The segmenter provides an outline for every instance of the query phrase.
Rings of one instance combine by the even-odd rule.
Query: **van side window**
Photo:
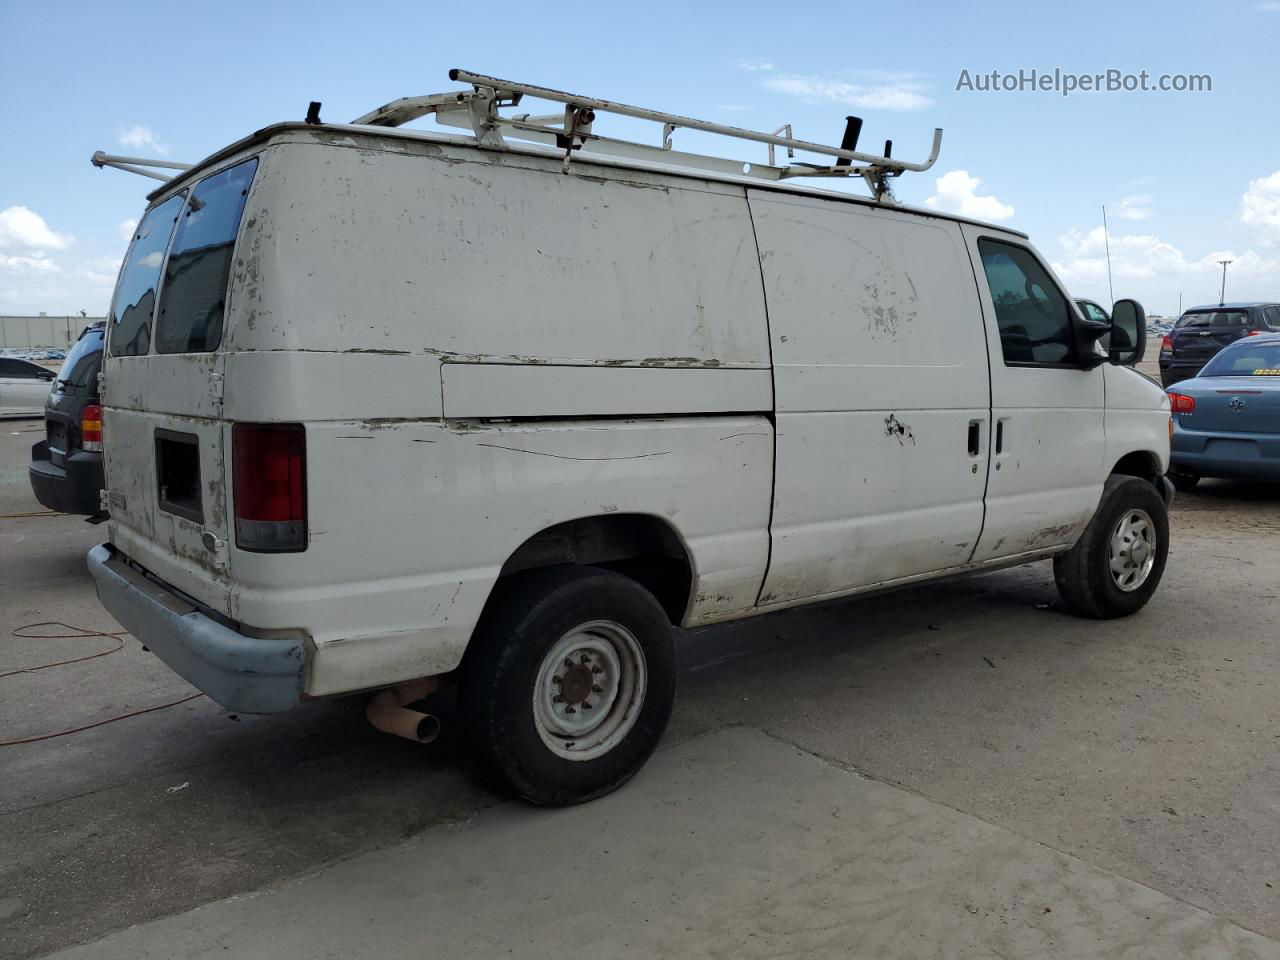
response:
[[[1280,330],[1280,307],[1273,306],[1265,307],[1264,315],[1266,323],[1274,330]]]
[[[203,180],[193,189],[190,201],[181,217],[167,263],[156,325],[156,349],[158,353],[205,352],[215,350],[220,343],[232,254],[249,187],[257,165],[257,159],[253,158]]]
[[[109,317],[109,347],[111,357],[147,355],[150,348],[151,325],[160,273],[166,251],[185,198],[185,193],[171,197],[145,214],[136,231],[118,282]]]
[[[1068,303],[1047,272],[1026,248],[982,238],[978,244],[994,307],[1006,364],[1035,364],[1060,365],[1073,363],[1075,352]]]

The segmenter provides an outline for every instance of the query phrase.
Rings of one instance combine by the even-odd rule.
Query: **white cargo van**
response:
[[[589,800],[621,785],[655,749],[671,710],[677,672],[672,630],[958,574],[1052,558],[1063,601],[1086,617],[1118,617],[1140,610],[1160,582],[1168,545],[1169,403],[1159,387],[1127,367],[1144,349],[1142,308],[1121,300],[1112,327],[1085,319],[1024,234],[891,202],[888,179],[922,164],[759,134],[458,72],[474,90],[395,102],[351,124],[283,123],[264,129],[172,177],[156,191],[132,241],[111,307],[103,405],[110,539],[88,555],[102,603],[151,651],[229,710],[279,712],[311,698],[383,690],[381,725],[425,738],[423,715],[402,709],[446,673],[459,683],[459,712],[475,754],[523,796],[547,805]],[[608,111],[765,143],[834,157],[832,167],[751,165],[606,139],[590,131],[595,112]],[[794,174],[854,175],[871,183],[875,198],[796,185]],[[525,94],[565,104],[564,121],[500,112]],[[397,127],[432,112],[465,135]]]

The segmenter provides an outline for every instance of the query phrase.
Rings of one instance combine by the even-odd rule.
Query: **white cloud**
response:
[[[121,222],[118,229],[120,237],[125,243],[129,243],[132,239],[139,222],[137,218],[130,218]]]
[[[764,87],[773,91],[812,100],[828,100],[844,105],[862,108],[907,111],[924,109],[934,102],[923,93],[925,87],[914,75],[874,72],[849,79],[827,78],[794,74],[770,74],[761,82]]]
[[[737,64],[738,68],[747,72],[770,72],[774,70],[776,66],[772,63],[761,59],[738,59]]]
[[[80,268],[78,272],[79,278],[92,287],[104,288],[107,293],[114,289],[123,258],[119,257],[98,257],[86,261]]]
[[[127,128],[123,128],[118,131],[118,141],[122,146],[149,149],[163,156],[167,156],[170,151],[169,145],[162,143],[148,127],[140,124]]]
[[[163,262],[163,252],[159,251],[153,251],[137,262],[142,266],[150,268],[157,268],[161,266]]]
[[[1108,216],[1119,220],[1137,221],[1150,218],[1152,214],[1150,207],[1153,199],[1150,195],[1134,195],[1122,198],[1117,204],[1108,208]]]
[[[37,253],[31,256],[13,255],[0,255],[0,270],[19,272],[41,272],[46,273],[59,272],[60,268],[54,261],[41,253]]]
[[[1270,175],[1251,181],[1242,197],[1240,218],[1242,222],[1256,227],[1261,235],[1263,244],[1269,246],[1280,242],[1280,170]]]
[[[1227,299],[1264,299],[1275,296],[1271,288],[1275,274],[1280,271],[1280,260],[1269,259],[1251,250],[1240,252],[1228,250],[1207,252],[1198,257],[1188,256],[1174,244],[1152,234],[1111,234],[1109,239],[1112,273],[1116,297],[1137,297],[1151,313],[1175,313],[1181,292],[1183,308],[1218,301],[1222,271],[1220,260],[1231,260],[1227,276]],[[1063,254],[1052,266],[1074,296],[1088,296],[1106,304],[1109,300],[1106,248],[1102,226],[1085,231],[1074,228],[1058,238]]]
[[[983,220],[996,221],[1011,218],[1015,212],[1013,207],[1002,202],[992,195],[979,196],[976,192],[981,182],[979,178],[973,177],[965,170],[953,170],[936,179],[935,195],[926,198],[925,203],[930,208]]]
[[[15,248],[37,251],[66,249],[73,243],[73,237],[52,230],[40,215],[24,206],[15,205],[0,211],[0,248]]]

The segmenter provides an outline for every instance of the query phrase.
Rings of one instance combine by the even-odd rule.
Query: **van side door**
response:
[[[991,359],[993,442],[986,497],[986,518],[974,562],[1037,552],[1073,544],[1089,521],[1100,498],[1105,475],[1104,394],[1103,368],[1078,355],[1075,328],[1079,314],[1046,264],[1025,240],[1009,234],[964,224],[963,228],[977,277]]]
[[[759,604],[770,605],[832,595],[964,565],[973,552],[981,528],[988,453],[989,396],[987,346],[973,275],[959,227],[952,222],[847,202],[748,190],[760,253],[772,347],[776,416],[776,466],[770,565]]]

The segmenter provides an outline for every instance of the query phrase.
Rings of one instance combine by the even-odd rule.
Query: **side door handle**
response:
[[[970,456],[975,457],[980,456],[981,452],[981,420],[975,419],[969,421],[968,428],[968,452]]]
[[[1003,418],[996,421],[995,448],[995,453],[999,454],[1003,452],[1003,444],[1004,422]]]

